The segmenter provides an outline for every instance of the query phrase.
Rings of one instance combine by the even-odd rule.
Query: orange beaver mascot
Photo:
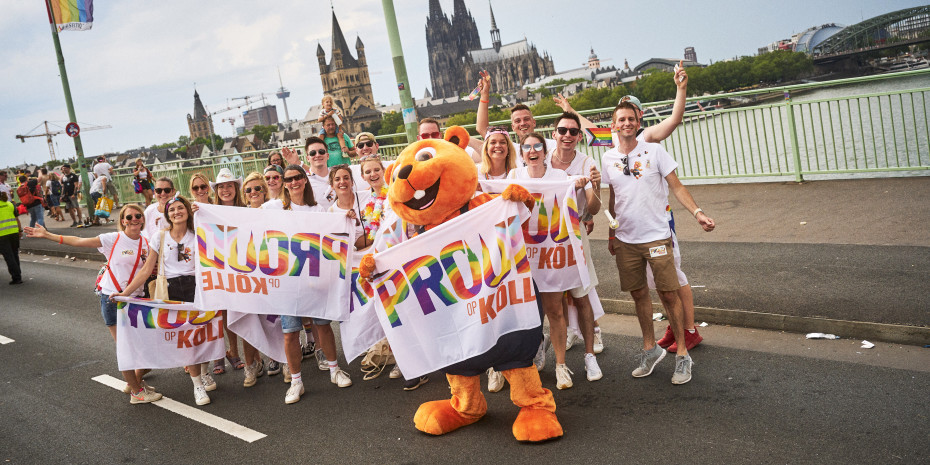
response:
[[[509,383],[512,401],[521,408],[513,426],[513,433],[517,440],[536,442],[561,437],[564,432],[554,412],[556,408],[551,391],[542,387],[538,373],[532,362],[543,336],[541,325],[530,329],[511,332],[500,337],[495,346],[485,353],[443,368],[451,388],[452,398],[424,403],[419,407],[414,419],[416,428],[428,434],[441,435],[478,421],[488,410],[480,385],[480,375],[492,367],[503,374]],[[386,174],[391,183],[387,196],[393,210],[401,219],[417,226],[419,232],[430,229],[491,200],[493,196],[486,194],[474,195],[477,188],[477,174],[474,163],[464,150],[470,137],[465,129],[454,125],[446,130],[444,139],[428,139],[415,142],[403,151]],[[522,186],[511,185],[501,195],[506,200],[525,202],[531,209],[535,200]],[[361,259],[360,274],[367,279],[374,271],[374,259],[370,254]]]

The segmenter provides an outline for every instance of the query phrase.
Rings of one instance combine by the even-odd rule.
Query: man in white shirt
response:
[[[101,156],[97,158],[97,162],[93,168],[93,172],[96,177],[104,177],[106,178],[103,184],[104,188],[103,193],[111,195],[113,198],[115,209],[119,203],[118,192],[115,185],[112,181],[112,173],[113,169],[111,165],[106,161],[105,157]]]
[[[677,345],[676,363],[672,384],[683,384],[690,381],[693,362],[687,351],[683,331],[683,311],[677,292],[680,287],[673,257],[671,231],[667,216],[669,190],[677,200],[692,213],[705,231],[712,231],[716,224],[697,205],[675,173],[677,162],[658,144],[636,139],[641,124],[635,105],[628,101],[623,101],[615,108],[612,128],[618,135],[618,146],[602,155],[602,178],[610,187],[608,210],[618,221],[620,227],[610,230],[608,249],[615,256],[621,283],[621,291],[630,292],[635,302],[637,314],[643,334],[643,349],[639,357],[639,365],[632,373],[634,377],[649,376],[657,364],[667,352],[656,344],[652,315],[652,304],[646,278],[646,262],[652,267],[657,291],[668,316]]]
[[[0,170],[0,192],[3,192],[7,194],[8,201],[13,202],[13,197],[11,188],[6,182],[8,175],[7,171],[3,170]]]
[[[329,169],[327,165],[329,154],[327,150],[327,146],[321,138],[313,136],[307,139],[305,145],[305,151],[309,166],[304,165],[316,202],[326,210],[335,202],[335,194],[331,188],[329,182]]]

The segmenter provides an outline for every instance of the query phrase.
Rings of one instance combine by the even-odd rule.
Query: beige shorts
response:
[[[637,290],[647,287],[646,266],[647,262],[653,271],[656,289],[660,291],[677,291],[680,287],[674,260],[672,238],[640,244],[629,244],[618,240],[619,246],[615,256],[615,260],[618,268],[622,292],[628,292]]]
[[[581,227],[583,253],[589,273],[590,281],[589,285],[586,287],[580,286],[569,291],[573,298],[579,298],[587,296],[590,291],[599,283],[596,274],[593,260],[591,256],[591,249],[589,239],[583,225]]]

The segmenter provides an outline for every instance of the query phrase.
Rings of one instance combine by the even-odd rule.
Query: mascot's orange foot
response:
[[[440,435],[445,434],[478,421],[483,416],[464,416],[455,410],[452,406],[450,400],[438,400],[421,404],[414,418],[416,428],[425,433],[433,435]]]
[[[522,408],[515,421],[513,427],[513,434],[518,441],[539,442],[561,437],[564,434],[562,428],[556,417],[555,413],[545,410],[527,407]]]

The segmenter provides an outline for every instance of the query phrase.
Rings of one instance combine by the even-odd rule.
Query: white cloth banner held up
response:
[[[282,363],[286,363],[286,355],[284,349],[284,336],[281,328],[280,315],[249,314],[232,311],[227,311],[227,325],[229,330],[245,340],[259,351],[272,359]]]
[[[502,192],[510,184],[517,184],[525,188],[536,197],[536,204],[528,221],[523,224],[523,233],[533,277],[540,292],[556,292],[570,290],[580,286],[586,287],[591,283],[584,256],[574,182],[570,180],[559,181],[543,180],[511,180],[479,180],[483,192],[494,193]]]
[[[497,198],[416,237],[375,255],[376,275],[374,280],[376,312],[399,365],[408,380],[484,353],[493,347],[501,335],[535,327],[541,324],[520,224],[530,215],[524,205]]]
[[[379,322],[374,303],[375,297],[374,289],[369,282],[359,276],[359,263],[365,251],[355,252],[351,272],[351,291],[350,314],[347,320],[340,323],[339,328],[345,359],[350,363],[376,343],[386,336]]]
[[[200,311],[192,303],[180,302],[165,302],[147,299],[117,297],[117,346],[118,366],[120,370],[145,369],[163,369],[181,367],[223,358],[225,351],[222,314],[218,311]]]
[[[256,209],[199,204],[199,210],[195,216],[195,227],[197,234],[197,276],[200,281],[197,303],[204,308],[226,309],[244,313],[267,314],[271,310],[280,315],[306,316],[338,321],[348,318],[349,281],[345,279],[347,263],[351,263],[354,238],[354,229],[343,214]]]

